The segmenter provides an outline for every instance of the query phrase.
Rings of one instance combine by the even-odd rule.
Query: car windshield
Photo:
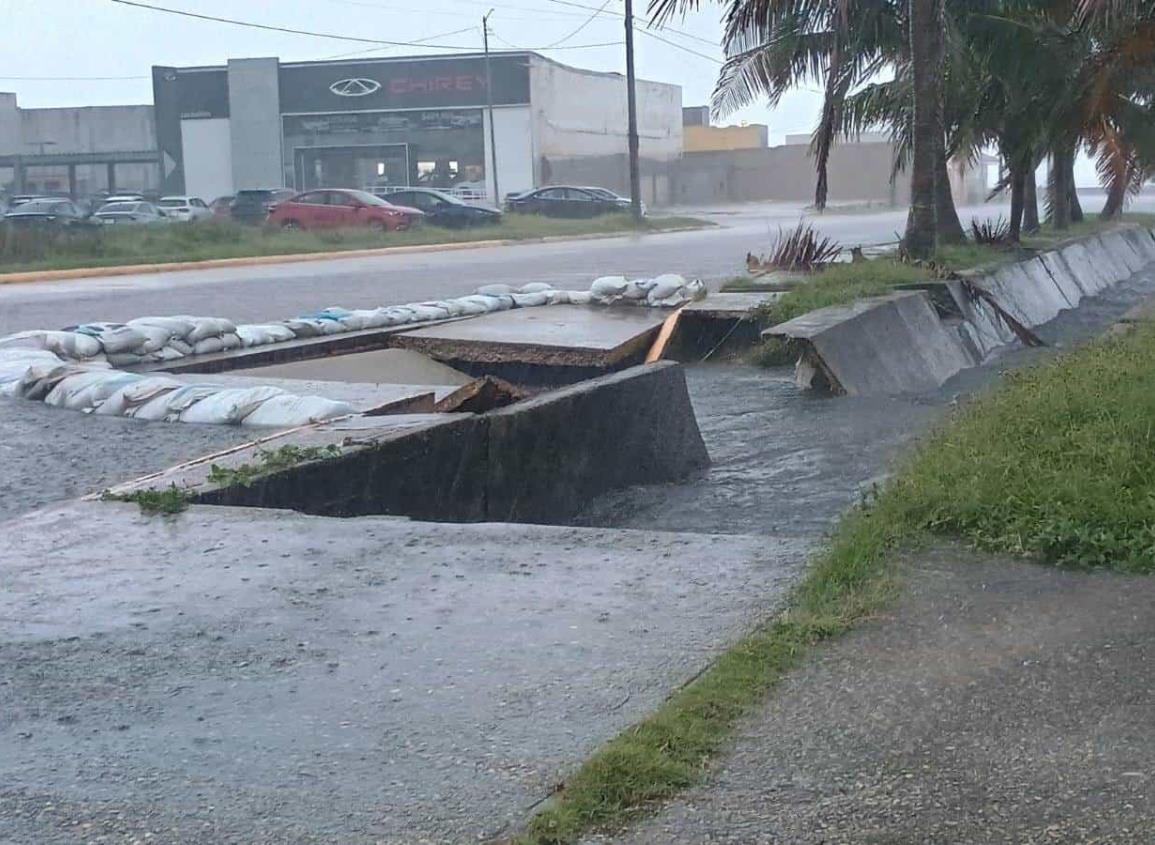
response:
[[[249,191],[240,191],[236,196],[236,202],[264,202],[268,200],[273,196],[273,192],[265,190],[251,190]]]
[[[391,206],[392,204],[369,192],[358,190],[350,190],[343,192],[355,198],[366,205],[385,206]]]
[[[141,204],[134,202],[113,202],[107,204],[100,209],[100,213],[113,212],[133,212],[138,210]]]
[[[18,206],[18,210],[22,213],[57,213],[66,209],[68,204],[57,200],[42,200],[32,200],[25,202]]]
[[[159,203],[160,206],[164,208],[181,208],[189,206],[189,201],[185,198],[162,198]]]

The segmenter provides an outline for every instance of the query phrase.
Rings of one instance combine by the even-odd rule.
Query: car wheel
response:
[[[287,220],[282,223],[281,228],[285,230],[300,230],[301,227],[299,222],[295,220]]]

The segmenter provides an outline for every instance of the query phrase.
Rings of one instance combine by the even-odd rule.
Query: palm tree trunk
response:
[[[935,60],[936,31],[943,27],[942,0],[908,0],[909,39],[913,72],[913,113],[911,187],[911,202],[903,245],[905,251],[911,258],[928,258],[933,254],[936,242],[935,139],[939,124],[937,113],[941,84],[941,67]]]
[[[956,210],[951,189],[946,146],[946,138],[943,69],[946,58],[945,0],[936,0],[938,25],[934,29],[934,67],[939,69],[936,81],[936,92],[934,117],[936,126],[934,151],[936,220],[937,243],[963,243],[967,239]]]
[[[951,189],[945,146],[944,132],[936,132],[935,172],[936,233],[939,243],[961,243],[966,240],[964,230],[957,214]]]
[[[1024,200],[1023,231],[1030,233],[1037,232],[1040,228],[1037,193],[1037,183],[1035,167],[1031,165],[1026,172],[1024,182]]]
[[[1100,219],[1105,220],[1110,220],[1119,217],[1124,207],[1126,191],[1126,185],[1120,180],[1112,180],[1109,188],[1104,206],[1100,214]]]
[[[1019,243],[1023,226],[1026,188],[1027,177],[1023,167],[1014,164],[1011,168],[1011,178],[1010,183],[1011,201],[1009,239],[1011,243]]]
[[[1072,171],[1066,165],[1066,160],[1068,156],[1068,148],[1066,144],[1057,147],[1052,151],[1051,160],[1050,198],[1051,204],[1051,221],[1056,230],[1065,230],[1069,228],[1071,223],[1071,205],[1070,201],[1072,192],[1069,178]],[[1073,159],[1073,148],[1071,154]]]
[[[1072,223],[1078,223],[1084,221],[1084,213],[1078,198],[1074,178],[1073,155],[1070,164],[1070,168],[1067,181],[1069,186],[1070,194],[1069,202],[1070,204],[1070,214]]]

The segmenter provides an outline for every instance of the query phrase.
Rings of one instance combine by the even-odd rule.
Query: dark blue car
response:
[[[497,209],[486,206],[470,204],[445,192],[429,188],[410,187],[379,194],[390,203],[419,209],[425,213],[425,222],[449,228],[460,228],[501,222],[502,212]]]

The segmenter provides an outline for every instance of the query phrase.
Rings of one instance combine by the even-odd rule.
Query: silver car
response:
[[[202,198],[189,196],[166,196],[161,198],[158,205],[161,210],[170,220],[188,222],[198,222],[212,217],[213,213]]]
[[[137,202],[111,202],[104,205],[93,215],[93,219],[102,224],[135,225],[161,224],[167,222],[167,217],[152,203],[144,201]]]

